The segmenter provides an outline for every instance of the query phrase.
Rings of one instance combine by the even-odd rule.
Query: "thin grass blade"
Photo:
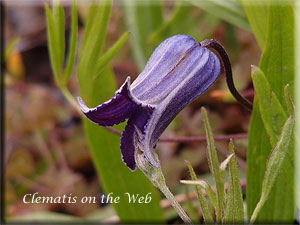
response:
[[[224,222],[227,223],[233,223],[242,224],[244,221],[244,208],[242,194],[239,177],[237,164],[235,155],[234,154],[234,147],[233,142],[234,141],[230,140],[229,148],[229,152],[233,155],[229,163],[229,180],[228,178],[229,185],[227,193],[228,194],[225,213],[224,218]]]
[[[216,150],[213,136],[205,108],[202,107],[202,113],[204,121],[206,136],[208,147],[207,155],[208,157],[208,161],[210,168],[212,174],[215,180],[216,186],[217,207],[216,214],[217,222],[221,224],[222,218],[222,211],[224,199],[224,180],[222,177],[222,173],[220,170],[219,166],[219,162]]]
[[[186,203],[187,213],[192,221],[194,223],[198,223],[199,220],[196,213],[193,205],[193,201],[189,196],[189,190],[188,186],[184,186],[185,191]]]
[[[78,24],[78,18],[75,0],[73,0],[73,3],[71,13],[71,22],[70,41],[69,52],[67,60],[66,66],[63,77],[64,77],[64,82],[66,83],[72,74],[74,67],[76,55],[77,43]]]
[[[96,66],[97,75],[95,76],[99,75],[104,68],[117,54],[124,45],[126,42],[130,33],[131,32],[125,32],[114,44],[108,51],[104,53],[104,54],[99,60]]]
[[[53,71],[55,80],[58,85],[60,85],[61,81],[60,71],[61,69],[59,59],[60,58],[58,50],[60,47],[58,43],[57,34],[55,26],[55,24],[52,13],[48,5],[46,5],[45,8],[46,16],[47,30],[48,48],[51,61],[51,67]]]
[[[205,223],[212,223],[213,221],[213,219],[211,213],[209,209],[208,204],[202,192],[201,187],[200,185],[195,185],[197,193],[201,208],[203,215],[203,216]],[[194,171],[190,162],[186,160],[185,162],[188,167],[190,174],[191,178],[195,181],[197,180],[197,177]]]
[[[60,74],[63,66],[65,50],[65,19],[64,10],[62,6],[60,5],[54,5],[53,10],[53,17],[57,33],[57,41],[59,48],[57,49],[58,53],[58,57],[59,57],[58,61],[59,65],[58,65],[60,69]]]
[[[268,5],[267,1],[261,1],[260,4],[256,4],[250,1],[246,0],[240,0],[241,3],[247,16],[249,23],[255,36],[261,50],[263,50],[267,39],[267,32],[266,32],[268,25]]]

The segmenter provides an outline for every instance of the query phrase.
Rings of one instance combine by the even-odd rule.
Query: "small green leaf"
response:
[[[200,185],[195,185],[197,193],[201,208],[203,215],[203,216],[205,223],[213,223],[213,219],[210,211],[206,200],[202,192],[201,187]],[[197,177],[194,171],[190,162],[186,160],[185,161],[185,162],[188,167],[190,174],[191,178],[195,181],[197,180]]]
[[[282,165],[287,154],[289,147],[290,144],[293,137],[293,132],[295,123],[295,119],[293,115],[291,115],[287,120],[283,127],[281,135],[275,147],[272,151],[269,157],[266,168],[264,179],[263,179],[261,195],[260,199],[251,217],[250,222],[251,223],[255,222],[256,218],[267,199],[270,193],[278,175],[280,173]]]
[[[96,76],[99,75],[106,65],[111,61],[124,45],[128,38],[130,32],[125,32],[114,44],[99,60],[96,66],[96,70],[97,72]]]
[[[259,68],[252,65],[251,70],[252,68],[252,78],[254,86],[258,100],[259,107],[262,119],[266,130],[269,136],[272,147],[275,145],[278,140],[279,135],[280,137],[281,130],[287,118],[287,116],[277,97],[274,94],[263,72]]]
[[[219,166],[219,162],[216,150],[213,136],[205,108],[203,106],[202,108],[202,113],[204,121],[206,136],[208,147],[207,156],[208,154],[208,161],[211,172],[212,173],[216,183],[217,208],[216,213],[217,222],[220,223],[222,219],[222,211],[224,199],[224,180],[222,177],[222,173],[220,170]]]
[[[230,161],[234,154],[230,154],[220,165],[220,173],[222,182],[224,183],[225,177],[225,171]]]
[[[75,0],[73,0],[72,10],[71,15],[71,28],[69,52],[67,60],[67,62],[63,77],[64,77],[64,83],[66,83],[72,74],[72,73],[74,66],[76,55],[77,42],[78,24],[78,19],[76,5]]]
[[[234,153],[230,154],[220,165],[220,170],[225,171],[231,159],[234,155]]]
[[[230,152],[233,156],[230,161],[229,164],[229,185],[227,193],[228,195],[226,204],[226,208],[224,218],[224,222],[227,223],[236,223],[240,224],[244,222],[244,210],[242,194],[240,183],[236,158],[234,155],[234,147],[233,142],[234,141],[230,140],[229,149]]]
[[[216,197],[214,192],[212,188],[206,181],[202,180],[182,180],[179,182],[186,184],[195,185],[199,185],[204,189],[205,189],[207,195],[210,200],[211,203],[214,209],[216,210],[217,205],[216,201]]]

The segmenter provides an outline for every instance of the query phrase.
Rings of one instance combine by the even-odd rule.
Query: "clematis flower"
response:
[[[115,92],[115,96],[109,100],[93,108],[88,108],[80,97],[77,98],[81,109],[88,119],[102,126],[112,126],[128,120],[126,127],[122,134],[120,147],[123,161],[131,170],[136,170],[135,153],[136,149],[140,148],[144,156],[153,167],[159,168],[159,164],[154,159],[152,153],[160,136],[166,128],[180,111],[188,104],[200,95],[206,90],[215,82],[219,75],[221,70],[221,63],[217,56],[207,48],[202,46],[191,37],[186,35],[176,35],[165,40],[156,48],[144,69],[134,81],[131,85],[130,80],[129,76],[122,86]]]

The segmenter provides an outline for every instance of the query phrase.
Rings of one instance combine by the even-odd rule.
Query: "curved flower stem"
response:
[[[226,78],[227,85],[229,89],[232,94],[236,99],[239,103],[246,107],[247,109],[252,110],[252,103],[240,95],[238,91],[236,89],[233,81],[231,65],[229,59],[229,58],[225,50],[221,44],[217,41],[213,39],[209,39],[201,42],[200,41],[201,46],[209,48],[211,48],[216,51],[219,55],[221,59],[222,63],[224,67]]]
[[[163,174],[161,168],[158,168],[152,167],[142,154],[139,154],[136,150],[135,156],[135,160],[139,169],[140,169],[156,188],[158,188],[165,196],[178,214],[184,222],[184,223],[189,224],[193,224],[190,218],[189,217],[178,202],[174,196],[171,192],[166,184],[164,175]],[[153,155],[156,161],[159,162],[158,156],[153,151]]]

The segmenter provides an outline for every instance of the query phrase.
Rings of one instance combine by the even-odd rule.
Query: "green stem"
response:
[[[138,167],[146,176],[152,183],[152,184],[160,190],[170,202],[173,207],[178,214],[181,218],[186,224],[193,224],[191,220],[176,199],[167,186],[165,180],[165,178],[162,172],[161,168],[156,168],[151,166],[148,161],[144,158],[143,154],[140,154],[136,153],[135,155],[135,159]],[[154,152],[153,155],[157,162],[159,162],[158,157]]]
[[[83,114],[82,113],[80,109],[78,104],[75,99],[65,85],[59,85],[59,87],[61,91],[64,96],[68,101],[76,110],[79,114]]]
[[[160,183],[160,185],[158,187],[160,190],[170,202],[172,206],[184,222],[188,224],[193,224],[190,218],[189,217],[178,202],[167,186],[166,183]]]

